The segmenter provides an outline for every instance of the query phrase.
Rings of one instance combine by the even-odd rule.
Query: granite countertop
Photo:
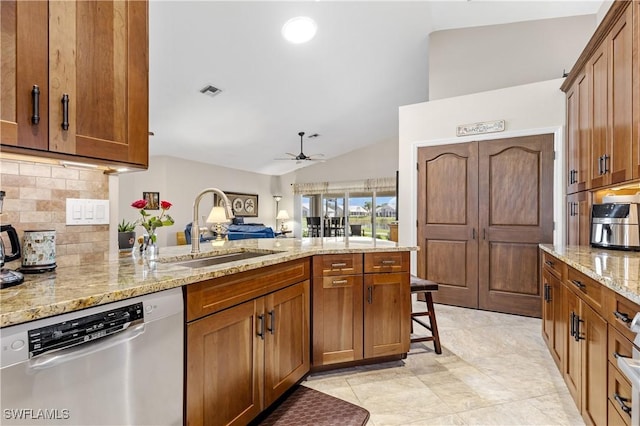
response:
[[[640,304],[640,252],[609,250],[587,246],[559,246],[548,244],[541,244],[540,248],[600,283],[635,303]]]
[[[0,328],[129,298],[240,272],[246,271],[318,254],[359,253],[382,251],[416,251],[416,247],[400,246],[396,243],[364,237],[294,238],[258,239],[201,243],[199,255],[190,255],[191,246],[161,247],[158,261],[145,261],[137,255],[128,254],[124,256],[113,255],[111,260],[88,265],[69,267],[59,267],[55,271],[36,275],[25,275],[25,282],[19,285],[0,290]],[[179,260],[186,260],[239,251],[261,251],[269,254],[263,256],[200,268],[193,268],[167,263]]]

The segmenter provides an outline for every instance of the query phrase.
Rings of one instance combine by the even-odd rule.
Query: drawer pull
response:
[[[620,407],[625,413],[630,414],[632,410],[630,406],[626,405],[625,402],[629,402],[630,400],[621,396],[617,393],[614,393],[614,399],[619,403]]]
[[[549,260],[547,260],[546,259],[545,264],[548,266],[552,267],[554,266],[554,262]]]
[[[585,284],[578,280],[571,280],[571,283],[575,285],[577,287],[581,289],[585,288],[586,286]]]
[[[332,281],[332,285],[340,285],[347,284],[348,282],[348,280],[344,279],[340,280],[334,280]]]
[[[625,356],[621,354],[616,351],[614,352],[613,353],[613,357],[617,359],[622,357],[623,358],[630,358],[630,355],[629,357],[625,357]]]
[[[373,292],[373,288],[372,286],[368,286],[367,290],[368,292],[367,298],[367,302],[370,304],[372,304]]]
[[[392,265],[396,263],[396,261],[394,260],[383,260],[381,261],[382,265]]]
[[[347,265],[347,264],[343,262],[344,263],[332,263],[331,266],[332,270],[334,268],[339,268],[346,267]]]
[[[618,312],[620,311],[614,311],[614,316],[621,321],[625,323],[627,323],[631,322],[631,320],[628,315],[629,314]]]

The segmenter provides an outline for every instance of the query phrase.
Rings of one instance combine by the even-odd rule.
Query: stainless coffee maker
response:
[[[19,240],[16,229],[10,225],[0,225],[0,233],[2,237],[0,237],[0,288],[4,288],[19,284],[24,281],[24,277],[22,273],[4,268],[5,262],[7,262],[19,259],[21,255]],[[3,238],[4,234],[8,237],[10,244],[11,252],[7,253]],[[0,191],[0,214],[2,214],[5,191]]]

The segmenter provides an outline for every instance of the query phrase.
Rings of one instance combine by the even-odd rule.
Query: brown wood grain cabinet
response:
[[[209,425],[246,424],[309,372],[310,364],[310,287],[308,258],[191,285],[185,288],[187,309],[186,402],[186,425]],[[307,273],[296,279],[296,272],[301,269]],[[229,285],[234,285],[235,291],[230,291]]]
[[[562,283],[565,267],[563,263],[548,254],[544,253],[542,257],[543,264],[542,269],[543,295],[542,317],[543,321],[543,337],[558,368],[561,369],[564,357],[565,335],[565,330],[567,325],[567,321],[564,314],[564,307],[563,303],[564,295],[564,291]]]
[[[634,171],[633,178],[636,179],[640,178],[640,0],[633,1],[633,21],[634,33],[632,67],[633,65],[633,114],[632,143]]]
[[[567,245],[590,245],[590,223],[591,219],[590,214],[592,196],[589,191],[583,191],[567,195]]]
[[[639,88],[638,55],[638,36],[637,1],[616,1],[612,6],[576,63],[569,77],[562,86],[567,95],[567,136],[568,194],[588,189],[596,189],[610,185],[624,183],[640,177],[639,168],[638,105]],[[586,150],[588,161],[586,186],[579,172]]]
[[[567,195],[586,190],[590,184],[589,177],[590,133],[589,96],[589,87],[587,75],[583,72],[576,80],[567,93],[567,168],[568,172],[567,185]]]
[[[313,256],[313,365],[317,367],[406,353],[409,349],[410,322],[409,252],[385,252],[380,253],[352,254],[353,258],[337,255]],[[337,269],[347,267],[350,274],[338,274]]]
[[[16,153],[65,159],[82,159],[103,164],[123,164],[146,168],[148,163],[148,7],[147,1],[59,1],[39,2],[3,1],[0,10],[2,22],[2,141],[3,150]],[[33,93],[34,86],[38,86],[37,115]]]

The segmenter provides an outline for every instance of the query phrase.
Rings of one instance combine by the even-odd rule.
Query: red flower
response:
[[[144,209],[147,205],[147,201],[143,199],[139,199],[131,204],[132,207],[139,209]]]
[[[160,202],[160,205],[161,209],[166,210],[168,210],[172,205],[173,204],[169,202],[164,200]]]

